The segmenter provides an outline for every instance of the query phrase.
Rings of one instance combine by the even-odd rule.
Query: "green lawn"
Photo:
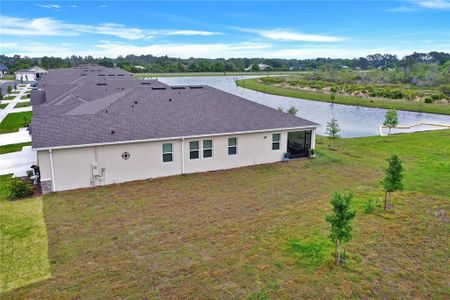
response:
[[[448,283],[448,242],[450,203],[450,165],[449,130],[384,137],[372,137],[341,140],[336,151],[328,150],[323,138],[318,139],[316,160],[300,160],[221,171],[133,182],[91,189],[74,190],[47,195],[43,199],[43,209],[48,235],[51,278],[2,294],[3,299],[34,299],[44,297],[50,299],[168,299],[302,299],[383,298],[449,299],[450,295]],[[335,268],[332,256],[333,247],[327,237],[329,230],[323,216],[330,210],[329,200],[333,191],[352,190],[355,195],[353,206],[358,211],[354,223],[354,237],[348,248],[347,265]],[[404,191],[393,194],[393,208],[386,213],[378,207],[372,215],[363,213],[366,200],[382,198],[383,194],[379,185],[388,155],[395,153],[403,159],[406,171]],[[18,260],[7,260],[8,269],[15,274],[3,276],[12,280],[20,273],[29,273],[34,264],[24,264],[11,268]],[[4,215],[21,204],[20,200],[3,209]],[[5,248],[14,253],[15,244],[7,244]],[[12,215],[20,219],[22,214],[16,211]]]
[[[31,122],[32,112],[21,112],[19,113],[14,113],[8,114],[5,118],[0,124],[0,134],[7,133],[17,132],[20,128]]]
[[[16,98],[16,96],[12,95],[14,96],[5,96],[4,95],[3,100],[12,100]]]
[[[22,98],[19,99],[29,99],[30,98],[28,94],[27,96],[26,94],[20,97]]]
[[[442,104],[434,104],[420,103],[404,100],[385,99],[375,98],[363,98],[351,96],[347,96],[336,94],[334,100],[331,101],[330,94],[287,88],[278,87],[271,85],[262,83],[256,79],[246,79],[242,80],[237,80],[236,82],[238,86],[269,94],[312,100],[326,102],[330,102],[349,105],[370,107],[385,108],[392,108],[400,110],[424,112],[450,115],[450,105]]]
[[[41,198],[36,198],[17,201],[10,201],[6,200],[7,195],[6,186],[11,175],[1,175],[0,180],[0,258],[1,263],[0,276],[0,292],[5,291],[36,282],[50,277],[50,267],[48,259],[48,242],[46,229],[43,215]]]
[[[31,102],[29,101],[27,102],[20,102],[15,105],[15,108],[18,108],[31,106]],[[22,99],[27,99],[27,97],[23,98],[22,96]]]
[[[22,143],[5,145],[0,146],[0,154],[4,154],[14,152],[21,151],[24,146],[31,146],[31,142],[24,142],[26,143]]]
[[[8,104],[0,104],[0,109],[4,109]]]

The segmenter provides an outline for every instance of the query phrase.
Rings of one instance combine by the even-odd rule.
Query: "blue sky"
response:
[[[450,52],[450,0],[366,1],[304,1],[284,2],[232,1],[228,2],[210,1],[193,2],[187,1],[102,1],[2,1],[0,8],[0,53],[9,55],[50,56],[91,55],[95,57],[141,54],[165,55],[184,58],[193,57],[274,57],[287,58],[344,57],[352,58],[375,53],[391,53],[401,56],[414,52],[439,51]]]

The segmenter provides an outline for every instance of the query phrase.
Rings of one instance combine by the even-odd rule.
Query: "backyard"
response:
[[[1,219],[2,263],[1,286],[5,291],[1,299],[36,298],[58,299],[119,298],[175,298],[179,299],[244,298],[252,299],[301,298],[449,298],[448,242],[450,202],[448,183],[450,179],[450,130],[381,137],[371,137],[339,140],[337,150],[329,150],[323,137],[318,140],[317,159],[301,160],[229,170],[126,183],[97,188],[61,192],[34,199],[6,202],[2,190],[1,213],[10,217]],[[333,264],[333,246],[328,238],[329,230],[324,217],[330,210],[330,197],[334,191],[352,190],[355,195],[353,206],[357,212],[354,224],[354,237],[348,248],[348,258],[345,266],[337,267]],[[387,157],[393,153],[399,154],[405,165],[405,190],[392,196],[392,208],[385,213],[380,207],[370,214],[363,212],[368,199],[376,200],[384,197],[379,185]],[[46,266],[45,228],[39,227],[39,220],[45,223],[48,236],[48,261],[50,272]],[[38,215],[41,204],[43,215]]]

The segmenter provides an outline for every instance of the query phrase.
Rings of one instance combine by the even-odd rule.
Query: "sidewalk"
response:
[[[12,144],[22,143],[31,141],[31,136],[28,131],[27,128],[20,128],[18,132],[4,134],[0,134],[0,146],[2,146]]]
[[[14,108],[17,103],[22,102],[23,102],[21,98],[26,92],[27,88],[28,89],[29,85],[27,84],[23,89],[22,87],[19,93],[18,93],[14,99],[9,101],[7,99],[6,101],[2,100],[2,103],[6,103],[8,104],[4,109],[0,109],[0,124],[6,116],[11,113],[26,111],[31,111],[31,105],[30,107],[18,108]]]

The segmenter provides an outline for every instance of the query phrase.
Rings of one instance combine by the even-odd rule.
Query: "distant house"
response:
[[[261,63],[258,64],[258,69],[261,71],[263,71],[269,68],[273,68],[271,66]],[[245,67],[245,71],[252,71],[253,69],[253,64],[250,64],[250,66],[246,68]]]
[[[138,65],[134,66],[134,68],[141,70],[145,70],[146,68],[142,66]]]
[[[123,70],[91,65],[67,69],[51,70],[44,79],[38,82],[38,89],[32,92],[33,115],[31,124],[32,146],[37,153],[43,191],[58,191],[174,175],[234,168],[282,161],[286,156],[290,158],[306,157],[315,146],[315,135],[317,124],[208,86],[169,86],[155,80],[139,80]]]
[[[2,63],[0,63],[0,78],[3,78],[6,73],[7,73],[8,69],[8,67]]]
[[[42,68],[36,66],[28,69],[22,69],[15,72],[15,76],[16,80],[23,82],[29,82],[39,80],[43,78],[48,72],[48,71]]]

